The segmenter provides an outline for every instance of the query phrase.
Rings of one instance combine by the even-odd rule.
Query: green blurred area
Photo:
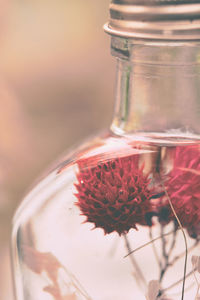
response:
[[[1,11],[0,16],[0,94],[1,98],[0,117],[0,183],[1,187],[0,210],[0,258],[1,262],[0,275],[1,288],[0,293],[0,299],[5,300],[13,299],[11,284],[9,249],[10,230],[12,216],[16,207],[31,184],[52,161],[71,146],[80,142],[85,138],[104,128],[109,126],[112,115],[115,65],[114,59],[110,57],[110,38],[103,32],[102,25],[108,20],[108,9],[109,1],[85,0],[68,1],[64,0],[0,0]]]

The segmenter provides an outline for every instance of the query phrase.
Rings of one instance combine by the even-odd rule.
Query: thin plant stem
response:
[[[174,229],[172,241],[171,245],[167,254],[166,249],[166,241],[164,237],[162,239],[162,246],[163,256],[165,260],[165,262],[164,266],[161,270],[160,275],[160,282],[161,282],[167,270],[170,265],[169,262],[170,256],[175,246],[176,238],[176,234],[177,230],[175,224],[174,225]],[[162,225],[161,231],[163,234],[161,235],[165,234],[163,232],[165,231],[163,231],[164,229]]]
[[[173,265],[176,261],[180,259],[180,258],[185,256],[185,251],[183,252],[179,255],[175,256],[173,260],[170,262],[169,261],[169,265]],[[188,248],[188,254],[190,252],[198,245],[199,241],[200,240],[196,240],[194,244],[193,246],[192,244],[192,246]]]
[[[162,245],[162,255],[164,259],[164,265],[161,269],[160,276],[160,282],[161,282],[165,273],[167,269],[168,263],[168,258],[169,258],[167,253],[166,250],[166,240],[164,234],[164,230],[163,225],[161,225],[161,229]]]
[[[198,297],[200,287],[196,276],[195,271],[192,272],[194,272],[194,276],[197,284],[197,290],[195,299],[199,298]]]
[[[195,284],[194,280],[191,284],[186,287],[185,288],[185,292],[191,290],[192,286],[193,288]],[[173,292],[175,293],[170,293],[170,297],[176,297],[180,295],[180,292],[175,292],[177,293]]]
[[[145,288],[147,287],[147,283],[143,274],[135,259],[133,255],[130,255],[130,259],[133,266],[140,278]],[[123,236],[124,236],[126,247],[129,252],[130,252],[130,245],[127,237],[125,233]]]
[[[170,256],[175,246],[176,240],[177,229],[175,223],[174,224],[174,230],[173,239],[171,245],[169,249],[168,256]]]
[[[168,287],[162,290],[162,294],[163,293],[171,289],[182,282],[184,279],[185,276],[185,279],[189,277],[193,274],[194,270],[196,270],[196,267],[195,269],[191,271],[182,278],[177,281]]]
[[[193,273],[197,286],[197,290],[195,298],[195,300],[198,298],[199,290],[200,288],[198,280],[195,273],[195,271],[193,268]]]
[[[161,176],[160,178],[161,184],[164,190],[170,206],[175,217],[182,232],[185,244],[185,256],[184,271],[183,282],[182,289],[182,293],[181,300],[185,299],[184,298],[185,281],[186,277],[187,263],[188,249],[186,236],[184,230],[180,221],[177,215],[172,203],[165,186],[163,182]]]
[[[166,240],[164,234],[164,228],[162,224],[161,226],[161,230],[162,244],[162,248],[163,256],[165,259],[166,260],[167,260],[166,245]]]
[[[162,238],[162,236],[159,236],[150,241],[144,244],[133,250],[129,249],[131,250],[128,252],[129,253],[125,255],[124,258],[128,257],[129,255],[149,245],[158,240]],[[167,236],[173,233],[173,231],[171,231],[169,232],[164,234],[164,236]]]
[[[77,289],[82,296],[86,298],[85,299],[89,300],[93,300],[92,299],[88,294],[84,288],[74,275],[71,273],[62,265],[62,268],[64,272],[72,278],[72,286],[76,288],[74,289]]]
[[[150,239],[152,242],[152,248],[157,262],[160,269],[162,267],[161,262],[158,255],[154,242],[152,230],[151,226],[149,229],[149,235]]]
[[[167,266],[168,268],[174,265],[175,262],[180,259],[184,256],[185,256],[185,252],[181,253],[181,254],[176,256],[170,263],[169,261]],[[180,283],[181,283],[182,279],[181,279],[171,286],[161,291],[161,294],[167,290],[174,287],[176,285]],[[193,245],[189,248],[188,249],[188,254],[198,245],[199,241],[198,239],[197,241],[195,241],[194,245]],[[186,277],[190,277],[188,276],[192,275],[191,271]],[[171,246],[170,250],[172,248]],[[177,230],[176,231],[177,233]]]
[[[118,240],[116,236],[116,239],[114,240],[112,245],[108,253],[109,256],[112,257],[114,256],[117,249],[118,244]]]

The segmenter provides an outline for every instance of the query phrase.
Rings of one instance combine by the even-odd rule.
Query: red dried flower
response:
[[[143,167],[139,167],[139,154],[113,159],[90,166],[90,159],[83,160],[78,162],[79,172],[77,175],[78,183],[75,185],[78,192],[76,195],[78,199],[77,205],[80,209],[83,215],[87,217],[86,222],[94,223],[95,228],[102,228],[106,234],[116,231],[120,235],[127,232],[132,228],[137,229],[136,224],[147,224],[147,216],[151,211],[151,205],[150,200],[152,195],[149,186],[149,182],[148,175],[143,175]]]
[[[170,173],[169,178],[165,185],[174,208],[181,222],[182,226],[186,228],[191,236],[195,237],[200,234],[200,154],[198,146],[177,146],[173,151],[173,155],[174,165],[172,170]],[[170,218],[174,217],[172,211],[170,214]],[[167,206],[164,208],[167,209]]]

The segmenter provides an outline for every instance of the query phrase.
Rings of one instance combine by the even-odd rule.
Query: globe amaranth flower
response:
[[[199,146],[188,145],[186,146],[179,146],[173,149],[172,154],[173,163],[173,167],[165,184],[169,196],[177,215],[179,218],[183,227],[187,229],[188,233],[193,237],[197,237],[200,233],[200,155]],[[173,219],[173,212],[169,213],[170,209],[165,196],[165,202],[166,204],[164,209],[168,212],[169,219]]]
[[[82,213],[86,218],[86,222],[90,222],[94,224],[96,228],[102,228],[106,234],[113,232],[116,232],[120,235],[126,233],[132,228],[137,229],[137,224],[147,224],[148,214],[151,214],[152,209],[150,200],[152,195],[151,191],[149,187],[150,179],[143,172],[143,166],[139,168],[139,154],[117,158],[106,161],[90,166],[90,159],[80,160],[78,163],[79,171],[77,175],[78,184],[75,184],[77,191],[76,196],[78,200],[76,204],[80,209]]]

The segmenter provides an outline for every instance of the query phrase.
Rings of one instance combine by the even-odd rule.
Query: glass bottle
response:
[[[73,153],[71,153],[28,194],[15,214],[12,237],[13,267],[17,300],[144,300],[192,300],[199,299],[200,269],[199,243],[200,239],[200,42],[200,1],[136,0],[113,0],[110,5],[110,19],[104,30],[111,34],[111,50],[117,61],[116,100],[115,110],[111,128],[83,145]]]

